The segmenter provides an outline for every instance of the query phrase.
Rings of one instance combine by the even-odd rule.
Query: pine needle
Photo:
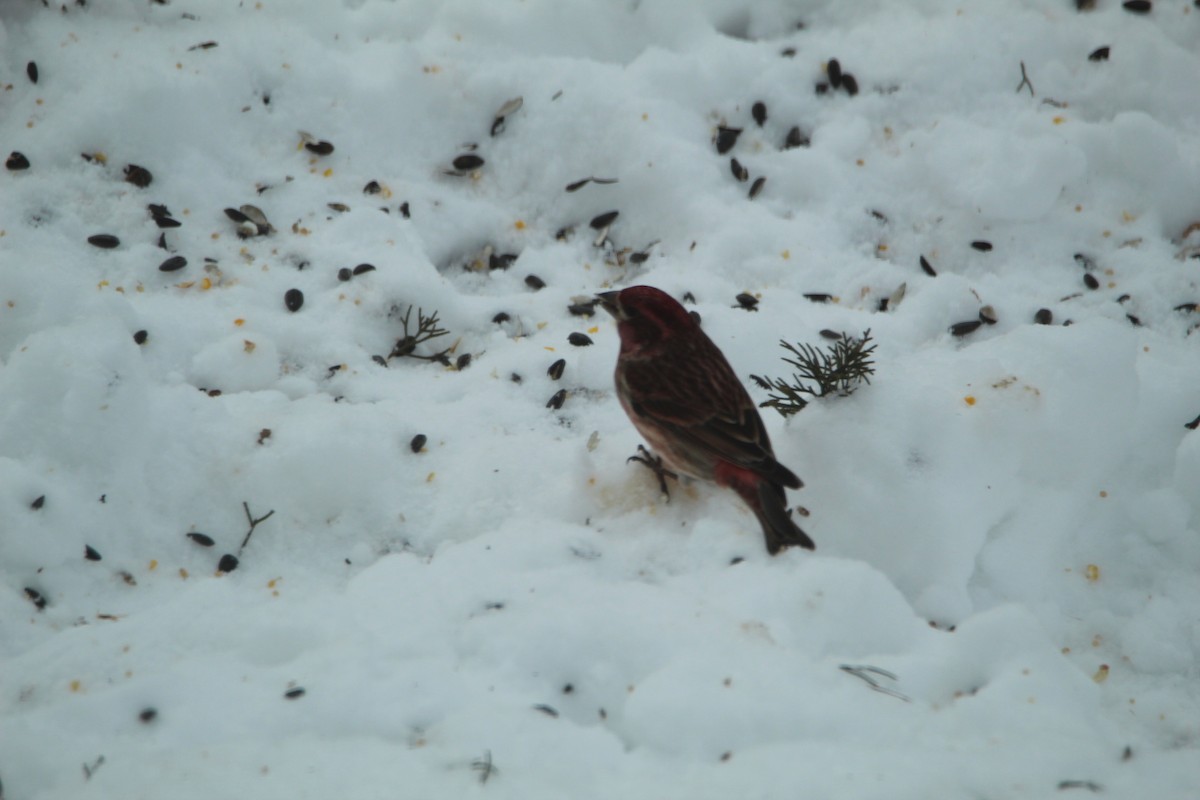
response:
[[[868,330],[858,337],[851,337],[844,333],[824,350],[802,343],[793,344],[781,339],[780,345],[794,356],[782,359],[797,370],[789,380],[750,375],[757,385],[770,392],[770,398],[759,407],[771,407],[786,417],[799,412],[808,404],[808,397],[849,396],[863,383],[869,383],[874,370],[874,363],[871,356],[876,347]]]

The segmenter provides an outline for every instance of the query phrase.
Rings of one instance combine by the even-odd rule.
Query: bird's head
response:
[[[617,320],[623,352],[637,351],[652,346],[693,329],[697,324],[680,303],[661,290],[648,286],[635,286],[618,291],[605,292],[596,295],[602,307]]]

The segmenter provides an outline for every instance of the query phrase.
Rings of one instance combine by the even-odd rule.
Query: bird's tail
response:
[[[802,529],[793,522],[786,508],[786,495],[782,487],[765,480],[758,480],[756,489],[746,486],[746,493],[738,492],[754,512],[762,527],[768,552],[773,556],[785,547],[796,546],[811,550],[815,550],[815,543]]]

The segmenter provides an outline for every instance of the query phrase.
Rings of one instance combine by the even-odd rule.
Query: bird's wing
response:
[[[706,341],[687,352],[645,361],[633,360],[625,365],[623,377],[635,393],[634,411],[672,432],[679,440],[716,457],[757,473],[774,483],[794,488],[802,486],[798,477],[776,460],[764,425],[752,400],[724,357],[711,341]]]

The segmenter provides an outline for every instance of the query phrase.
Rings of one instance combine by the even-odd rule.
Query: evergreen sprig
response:
[[[799,371],[793,374],[790,382],[781,378],[768,378],[755,375],[750,376],[758,386],[771,392],[770,398],[759,407],[771,407],[786,417],[801,411],[808,403],[807,397],[842,396],[850,395],[862,383],[868,383],[875,370],[871,356],[876,347],[868,330],[858,337],[851,337],[844,333],[824,350],[802,343],[792,344],[782,339],[779,344],[795,357],[784,356],[783,360]]]
[[[414,334],[409,334],[409,327],[413,306],[410,306],[400,320],[403,327],[404,335],[398,339],[388,358],[410,357],[425,360],[435,361],[448,365],[447,349],[430,356],[419,355],[414,351],[418,345],[438,337],[447,335],[449,331],[440,327],[436,310],[429,316],[425,316],[422,309],[417,308],[417,330]]]

